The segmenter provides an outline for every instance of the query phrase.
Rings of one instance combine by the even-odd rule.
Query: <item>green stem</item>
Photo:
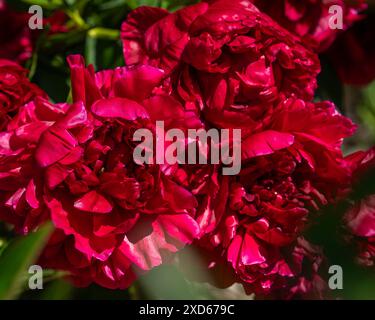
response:
[[[118,30],[110,29],[106,28],[96,27],[97,28],[90,29],[88,32],[88,36],[92,38],[99,39],[118,40],[120,37],[120,31]]]
[[[81,16],[78,10],[66,10],[66,14],[71,18],[78,27],[82,29],[86,29],[87,27],[87,25],[83,18]]]
[[[92,64],[96,69],[96,43],[97,39],[96,38],[91,36],[88,34],[87,38],[86,36],[85,51],[85,56],[87,64]]]

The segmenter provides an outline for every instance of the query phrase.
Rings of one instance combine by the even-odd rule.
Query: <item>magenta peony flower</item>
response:
[[[31,57],[34,43],[32,30],[28,27],[28,23],[30,16],[27,12],[17,12],[9,8],[5,0],[0,0],[0,58],[13,60],[19,62],[23,62]]]
[[[367,7],[364,0],[354,0],[352,1],[342,0],[275,0],[271,1],[267,0],[251,0],[262,11],[269,15],[282,26],[294,34],[302,38],[319,52],[325,51],[334,41],[336,37],[342,30],[338,29],[332,29],[329,24],[330,19],[332,15],[329,10],[332,6],[340,6],[343,10],[343,30],[347,29],[355,22],[362,18],[360,14]]]
[[[33,100],[36,96],[45,97],[48,96],[39,88],[35,84],[31,83],[27,77],[27,70],[26,70],[12,61],[0,59],[0,131],[5,129],[11,117],[15,115],[21,106]]]
[[[135,279],[135,272],[145,271],[162,263],[168,256],[198,236],[199,228],[194,218],[197,203],[195,197],[187,190],[166,176],[161,165],[137,165],[132,158],[136,143],[132,140],[134,131],[140,128],[154,129],[156,120],[167,120],[172,127],[185,121],[188,117],[179,103],[169,96],[153,93],[164,75],[161,70],[148,66],[110,70],[95,73],[92,67],[85,68],[83,59],[79,56],[69,56],[69,62],[72,74],[73,104],[51,104],[41,98],[24,106],[2,134],[0,153],[0,215],[3,220],[13,223],[18,231],[26,233],[34,229],[44,220],[50,218],[57,230],[40,260],[44,266],[71,271],[78,284],[86,284],[93,281],[108,288],[126,288]]]
[[[300,295],[320,297],[325,286],[318,273],[322,258],[319,252],[300,238],[308,223],[318,209],[333,201],[349,187],[351,170],[341,153],[342,139],[353,134],[354,126],[351,121],[338,113],[331,102],[309,103],[314,94],[319,63],[316,55],[301,45],[298,39],[279,26],[248,1],[231,1],[222,0],[206,2],[187,7],[171,14],[161,9],[142,7],[130,13],[122,28],[125,61],[129,66],[147,63],[165,70],[163,88],[179,101],[185,109],[194,112],[206,128],[242,128],[242,170],[238,176],[221,176],[217,166],[186,165],[169,168],[168,176],[192,192],[198,200],[197,221],[200,227],[200,236],[193,245],[202,254],[211,275],[216,279],[215,284],[224,287],[236,282],[242,283],[248,292],[255,292],[259,295],[279,295],[284,289],[284,298]],[[308,277],[304,270],[306,263],[310,269]]]
[[[341,81],[347,84],[361,86],[369,85],[375,78],[375,46],[373,40],[375,36],[375,24],[373,18],[368,17],[368,18],[356,23],[352,28],[341,34],[332,46],[327,53]]]
[[[324,299],[328,294],[328,288],[327,284],[320,275],[320,273],[326,272],[324,264],[324,257],[321,249],[308,243],[305,239],[299,238],[291,254],[287,260],[290,267],[292,269],[295,276],[290,278],[284,277],[286,281],[279,291],[274,291],[274,296],[281,299]],[[285,293],[284,289],[285,287],[289,289]]]
[[[375,195],[370,195],[355,203],[345,216],[344,220],[349,233],[347,240],[356,246],[358,250],[357,260],[361,265],[374,267],[375,263]],[[361,179],[366,176],[375,169],[375,149],[373,148],[366,152],[358,152],[348,157],[348,161],[353,165],[354,169],[353,171],[354,185],[358,185]]]
[[[27,12],[14,11],[7,3],[5,0],[0,0],[0,59],[8,59],[18,63],[22,63],[31,58],[37,40],[41,33],[41,30],[33,30],[29,28],[29,20],[32,15]],[[67,17],[63,11],[57,11],[52,13],[53,14],[43,20],[44,25],[50,29],[49,34],[63,33],[68,31],[68,29],[65,25],[67,20]]]
[[[346,191],[350,184],[351,168],[343,158],[340,148],[343,139],[353,133],[355,127],[350,120],[337,113],[335,106],[328,102],[316,103],[306,103],[301,100],[290,98],[281,103],[268,118],[263,120],[263,129],[249,136],[242,144],[242,170],[238,176],[226,177],[219,177],[216,182],[218,186],[209,206],[199,212],[197,219],[201,226],[202,237],[194,243],[203,255],[212,274],[216,275],[217,285],[226,287],[236,281],[243,283],[248,292],[255,292],[259,295],[277,294],[279,292],[298,294],[308,279],[297,285],[304,275],[293,256],[292,252],[300,252],[298,239],[319,208],[335,200]],[[301,253],[300,260],[314,261]],[[315,292],[314,283],[311,279],[310,289]],[[313,294],[305,286],[306,294]],[[311,266],[316,272],[318,268]]]
[[[172,91],[183,103],[186,109],[203,113],[202,118],[218,127],[252,130],[257,128],[265,114],[270,109],[281,94],[291,95],[308,100],[312,98],[316,87],[316,77],[319,71],[319,62],[317,56],[301,45],[298,39],[289,33],[247,1],[233,0],[221,0],[186,7],[174,13],[169,13],[163,9],[147,7],[140,7],[129,14],[122,27],[123,50],[126,64],[131,65],[146,63],[165,70]]]

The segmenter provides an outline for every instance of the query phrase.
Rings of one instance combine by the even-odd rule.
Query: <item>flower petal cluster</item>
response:
[[[352,1],[342,0],[278,0],[271,1],[263,0],[250,0],[264,12],[269,15],[282,26],[294,34],[302,38],[319,52],[326,51],[335,40],[338,34],[352,26],[356,22],[362,19],[362,13],[367,7],[365,0],[356,0]],[[333,28],[332,25],[336,26],[339,22],[335,17],[342,18],[342,28]]]
[[[79,281],[93,281],[109,288],[125,288],[131,284],[137,273],[148,270],[162,263],[172,253],[193,240],[197,236],[199,229],[194,217],[197,199],[187,190],[178,185],[165,175],[160,165],[137,165],[133,159],[133,134],[139,127],[154,130],[155,120],[162,119],[166,110],[159,100],[168,101],[176,111],[180,105],[170,97],[151,94],[163,75],[161,70],[148,66],[110,70],[95,73],[91,67],[86,68],[81,56],[69,56],[72,78],[73,104],[52,104],[41,98],[23,106],[2,135],[5,142],[0,151],[0,166],[1,214],[3,219],[14,224],[19,232],[26,233],[34,229],[47,219],[51,219],[57,229],[41,259],[43,265],[70,271]],[[140,85],[143,91],[135,90]]]

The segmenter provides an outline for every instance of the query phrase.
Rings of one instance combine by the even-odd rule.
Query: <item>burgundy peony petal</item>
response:
[[[187,210],[196,208],[198,204],[196,198],[186,189],[178,185],[166,177],[163,181],[164,191],[163,196],[168,202],[173,210],[178,211]]]
[[[154,225],[153,232],[149,235],[140,240],[135,243],[130,242],[126,236],[119,249],[122,253],[138,267],[144,270],[148,270],[161,264],[163,260],[162,254],[163,250],[168,252],[176,252],[177,248],[173,244],[169,244],[166,242],[164,233],[158,225]]]
[[[274,131],[272,130],[268,130],[263,132],[255,134],[247,138],[242,144],[242,159],[245,160],[258,156],[267,155],[279,150],[290,147],[294,142],[294,137],[292,134]]]
[[[112,211],[113,207],[109,201],[102,195],[93,190],[88,193],[86,193],[83,197],[78,200],[74,202],[74,207],[83,211],[86,211],[96,213],[108,213]]]
[[[141,102],[151,95],[152,91],[159,85],[164,76],[164,72],[160,69],[145,65],[140,66],[132,68],[118,68],[115,70],[113,84],[114,95],[117,97],[122,97]]]
[[[142,6],[130,12],[127,18],[127,21],[123,23],[121,30],[121,36],[123,40],[123,49],[125,61],[127,65],[132,65],[140,63],[145,59],[144,54],[144,49],[139,42],[144,36],[145,31],[152,25],[169,14],[166,10],[159,8]]]
[[[243,240],[241,250],[241,262],[242,264],[247,266],[249,265],[260,264],[266,261],[265,257],[263,257],[260,250],[260,246],[250,234],[246,233]]]
[[[68,175],[70,171],[71,170],[67,170],[64,166],[62,166],[58,163],[55,164],[51,166],[49,166],[46,170],[46,175],[47,185],[49,189],[53,189],[61,183]]]
[[[227,256],[228,261],[231,262],[232,265],[234,269],[237,269],[237,265],[239,261],[240,257],[241,248],[243,239],[242,238],[240,235],[236,235],[232,241],[228,249]]]
[[[175,239],[177,239],[185,244],[189,244],[198,236],[200,231],[197,222],[193,218],[188,215],[184,214],[177,215],[160,215],[156,220],[168,234]]]
[[[83,102],[87,108],[91,106],[95,101],[100,99],[103,97],[97,84],[95,80],[94,70],[92,66],[85,68],[85,63],[83,57],[79,55],[70,55],[67,59],[71,72],[72,92],[73,102]]]
[[[61,229],[67,235],[74,235],[75,247],[89,259],[93,257],[102,261],[107,260],[115,248],[115,239],[112,237],[100,238],[100,242],[93,237],[89,238],[87,234],[81,230],[82,235],[76,225],[77,223],[81,229],[89,229],[90,225],[89,221],[85,225],[84,221],[88,218],[82,220],[81,214],[78,218],[76,215],[81,213],[79,211],[69,210],[70,212],[67,211],[59,201],[55,199],[45,201],[51,212],[51,217],[56,228]]]
[[[135,120],[139,118],[143,118],[144,119],[148,118],[148,114],[146,110],[139,104],[134,101],[124,98],[112,98],[106,99],[99,100],[92,105],[91,110],[94,114],[100,117],[107,118],[121,118],[127,120]]]
[[[31,207],[35,209],[38,208],[40,204],[36,194],[36,187],[35,182],[32,178],[29,183],[26,189],[26,200]]]
[[[41,138],[38,146],[35,153],[36,160],[41,167],[46,167],[50,165],[55,163],[65,157],[73,148],[77,146],[77,142],[75,138],[65,129],[60,127],[52,127],[44,132]]]

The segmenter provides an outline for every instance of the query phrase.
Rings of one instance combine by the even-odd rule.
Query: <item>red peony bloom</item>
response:
[[[197,114],[203,112],[202,118],[218,127],[252,130],[258,127],[264,115],[273,105],[281,93],[309,100],[313,97],[316,86],[316,77],[319,71],[319,62],[316,55],[303,47],[296,38],[278,25],[249,2],[237,0],[221,0],[210,3],[202,3],[184,8],[174,13],[169,13],[163,9],[148,7],[140,7],[129,14],[122,27],[122,36],[125,61],[128,66],[146,63],[165,70],[169,78],[172,93],[181,100],[187,110],[196,110]]]
[[[327,296],[328,288],[327,284],[319,274],[323,272],[324,266],[324,257],[321,249],[308,243],[305,239],[299,237],[291,255],[287,260],[295,275],[295,277],[288,279],[286,286],[290,292],[285,292],[282,290],[275,292],[275,296],[284,299],[323,299]]]
[[[68,32],[70,29],[66,24],[68,20],[68,16],[66,15],[64,11],[54,11],[50,16],[43,21],[44,25],[48,26],[49,30],[49,34],[53,34],[62,33]]]
[[[29,20],[32,15],[27,12],[22,12],[16,11],[9,7],[5,0],[0,0],[0,59],[9,59],[21,63],[25,62],[27,59],[31,58],[37,39],[44,30],[33,30],[29,28]],[[49,27],[49,34],[63,33],[69,31],[65,24],[68,18],[63,11],[55,11],[47,18],[43,19],[44,27]]]
[[[275,0],[271,1],[267,0],[250,0],[259,7],[259,9],[269,15],[282,26],[291,32],[301,37],[309,43],[320,52],[324,51],[332,44],[340,30],[330,28],[329,22],[332,15],[329,11],[330,7],[334,5],[339,6],[343,9],[343,28],[346,29],[361,18],[360,12],[367,8],[364,0],[354,0],[352,1],[342,0]]]
[[[28,23],[30,16],[27,12],[17,12],[9,8],[5,0],[0,0],[0,58],[13,60],[19,62],[23,62],[31,57],[32,53],[34,40],[33,31],[29,28]]]
[[[215,224],[205,229],[201,227],[207,233],[194,243],[203,252],[212,273],[218,275],[220,286],[226,286],[236,281],[242,282],[249,292],[255,292],[261,295],[280,292],[298,292],[307,280],[297,285],[298,279],[304,275],[293,257],[293,252],[299,252],[297,240],[305,229],[314,212],[328,203],[333,201],[349,187],[351,170],[349,165],[343,158],[340,148],[343,139],[353,133],[354,127],[350,120],[338,114],[334,106],[330,102],[308,103],[292,98],[281,103],[268,118],[263,121],[265,127],[251,135],[242,143],[242,170],[238,176],[219,178],[217,196],[215,205],[207,208],[202,215],[197,217],[197,221],[209,221]],[[310,289],[316,288],[311,284]]]
[[[373,40],[375,37],[375,23],[372,16],[357,23],[352,28],[341,34],[327,53],[341,80],[343,82],[347,84],[362,86],[367,85],[375,79],[375,45]]]
[[[18,111],[21,106],[31,101],[37,96],[46,97],[47,95],[39,88],[35,84],[31,83],[27,77],[27,70],[26,70],[12,61],[0,59],[0,131],[5,129],[9,121]]]
[[[355,204],[345,216],[345,223],[350,233],[348,240],[356,245],[358,248],[359,253],[357,259],[360,264],[373,267],[375,264],[375,195],[369,195]],[[370,173],[373,174],[375,167],[375,147],[366,152],[359,152],[349,156],[348,161],[354,165],[354,172],[353,176],[355,180],[360,180],[365,177]],[[354,181],[355,186],[359,181]]]
[[[164,76],[161,70],[147,66],[131,68],[121,68],[95,73],[92,67],[85,68],[82,57],[72,55],[69,59],[72,74],[73,104],[51,104],[41,98],[24,106],[8,126],[8,131],[2,133],[0,153],[0,212],[3,220],[13,223],[18,231],[25,233],[34,229],[49,216],[57,229],[43,255],[40,262],[45,266],[68,270],[76,277],[77,283],[83,285],[93,281],[103,286],[111,288],[124,288],[130,285],[136,276],[135,272],[148,270],[160,264],[168,258],[168,253],[174,252],[197,237],[200,229],[194,219],[197,202],[191,193],[171,180],[160,165],[137,165],[133,159],[133,151],[136,145],[132,140],[134,131],[142,127],[154,130],[156,120],[166,120],[173,127],[189,118],[179,103],[169,96],[152,93]]]
[[[185,110],[191,110],[199,117],[206,128],[242,128],[242,170],[238,176],[221,176],[215,166],[184,165],[169,170],[168,175],[177,183],[183,185],[195,195],[199,204],[196,218],[201,230],[200,239],[193,243],[202,252],[212,275],[218,275],[220,286],[227,286],[236,281],[243,283],[247,291],[262,294],[276,294],[285,288],[285,298],[293,295],[319,293],[324,287],[318,275],[321,258],[311,246],[298,240],[314,211],[332,201],[349,187],[351,171],[341,152],[342,139],[353,133],[354,127],[350,120],[339,114],[330,102],[315,103],[307,102],[313,97],[319,65],[316,55],[301,45],[299,40],[280,27],[249,2],[220,0],[202,3],[182,9],[172,14],[162,9],[142,7],[132,12],[122,27],[125,60],[128,65],[147,63],[165,70],[164,88],[183,104]],[[310,262],[311,277],[307,277],[301,266]]]

